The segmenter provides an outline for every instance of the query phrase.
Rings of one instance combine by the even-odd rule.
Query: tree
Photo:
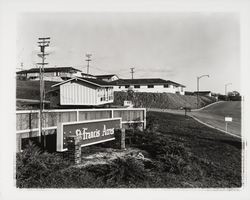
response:
[[[233,91],[231,92],[228,93],[229,98],[230,96],[234,96],[239,97],[240,95],[241,94],[237,91]]]
[[[241,101],[241,97],[239,92],[237,91],[231,91],[233,92],[229,92],[228,95],[228,99],[231,101]]]

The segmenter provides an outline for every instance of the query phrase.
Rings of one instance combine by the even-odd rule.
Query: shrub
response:
[[[148,152],[152,158],[153,159],[159,163],[157,163],[158,169],[162,169],[164,171],[177,174],[185,173],[187,169],[187,167],[191,161],[191,156],[190,151],[187,147],[186,148],[182,142],[178,141],[174,138],[158,133],[147,131],[143,132],[134,132],[134,134],[131,134],[132,142],[133,140],[133,145],[139,148]]]
[[[42,185],[50,181],[45,180],[50,177],[50,175],[56,172],[69,166],[68,162],[63,160],[60,156],[54,153],[55,154],[50,154],[46,152],[42,153],[40,149],[35,145],[31,142],[29,142],[29,143],[26,147],[26,149],[22,152],[17,154],[16,158],[16,186],[19,187],[37,187]]]
[[[132,156],[128,156],[126,157],[118,157],[110,162],[110,163],[103,165],[91,165],[86,168],[89,172],[93,173],[97,177],[98,177],[105,183],[107,187],[136,187],[141,184],[148,180],[149,178],[147,171],[144,167],[143,161]]]

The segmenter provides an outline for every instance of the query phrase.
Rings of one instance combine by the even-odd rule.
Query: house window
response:
[[[121,89],[121,86],[119,86],[119,89]]]
[[[183,92],[183,87],[181,87],[181,92]]]
[[[150,88],[154,88],[154,85],[149,85],[146,87]]]
[[[140,85],[134,85],[134,88],[140,88]]]
[[[169,84],[164,84],[164,88],[169,88]]]
[[[129,88],[129,85],[125,85],[125,88]]]

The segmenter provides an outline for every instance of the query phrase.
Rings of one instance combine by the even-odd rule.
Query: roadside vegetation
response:
[[[127,148],[126,153],[122,156],[116,156],[110,159],[105,155],[102,159],[106,161],[87,164],[87,161],[83,159],[82,164],[77,166],[71,164],[59,154],[42,153],[34,144],[30,143],[24,151],[17,154],[16,167],[16,185],[20,188],[128,188],[230,188],[241,187],[242,183],[241,178],[241,140],[222,133],[202,125],[188,117],[164,113],[147,112],[147,129],[143,132],[135,130],[128,131],[126,134],[127,140]],[[101,145],[95,145],[84,149],[85,156],[102,151],[112,153],[110,149],[112,142]],[[130,153],[132,149],[136,149],[136,153]]]

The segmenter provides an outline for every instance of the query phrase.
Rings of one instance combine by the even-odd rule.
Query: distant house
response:
[[[70,79],[52,86],[52,90],[49,93],[51,105],[52,107],[69,106],[97,106],[106,104],[113,103],[113,86],[108,83],[101,80],[95,79],[76,77],[71,79]]]
[[[200,92],[194,91],[194,95],[198,95],[197,94],[200,96],[210,96],[211,97],[212,96],[212,92],[210,91],[198,91]]]
[[[185,95],[188,95],[193,96],[194,94],[194,92],[186,91],[185,90]]]
[[[163,92],[170,93],[175,93],[179,94],[184,95],[184,92],[185,86],[181,84],[168,80],[158,79],[160,78],[157,78],[153,79],[121,79],[114,81],[110,82],[114,87],[114,91],[123,91],[132,90],[136,92],[144,92],[163,93]]]
[[[92,78],[96,79],[96,76],[94,75],[81,72],[81,77],[84,78]]]
[[[114,74],[111,74],[107,75],[96,75],[94,76],[98,79],[102,79],[101,80],[109,82],[114,81],[119,79],[120,78],[116,75]]]
[[[60,81],[65,80],[71,78],[75,76],[81,76],[81,71],[72,67],[45,67],[44,70],[44,80],[51,81]],[[31,69],[19,71],[20,72],[16,72],[17,76],[18,80],[19,79],[38,80],[40,75],[40,69],[38,68],[31,68]]]

